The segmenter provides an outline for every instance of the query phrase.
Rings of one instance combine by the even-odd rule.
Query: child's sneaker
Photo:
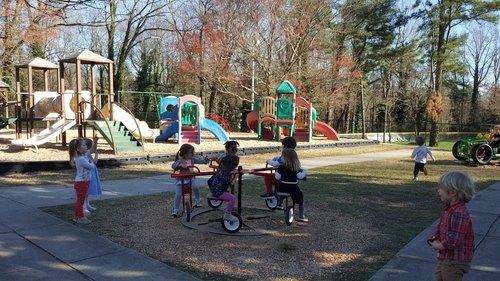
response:
[[[173,210],[171,216],[173,217],[171,218],[176,218],[180,217],[179,212],[179,210]]]
[[[270,197],[274,194],[270,193],[266,193],[268,192],[265,193],[261,195],[260,196],[260,197],[265,198]]]
[[[194,207],[197,208],[201,208],[202,207],[201,203],[201,199],[197,200],[195,200],[195,202]]]
[[[84,217],[81,217],[83,218],[73,219],[73,220],[75,223],[84,225],[92,223],[91,222],[88,218]]]
[[[296,220],[299,222],[307,222],[309,221],[307,217],[304,215],[303,216],[299,216]]]
[[[88,214],[92,212],[88,209],[84,208],[84,210],[83,210],[85,214]]]
[[[418,177],[414,177],[413,180],[414,181],[418,181],[420,179]]]
[[[96,208],[90,205],[88,205],[87,208],[88,211],[92,212],[96,210]]]
[[[423,167],[423,171],[424,175],[426,175],[427,177],[428,173],[427,168],[425,167]]]
[[[223,218],[226,221],[232,222],[234,223],[238,221],[238,219],[234,216],[233,215],[228,213],[224,213]]]

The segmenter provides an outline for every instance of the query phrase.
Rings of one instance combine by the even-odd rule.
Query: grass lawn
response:
[[[455,170],[466,172],[472,176],[480,190],[498,181],[498,167],[492,165],[471,167],[454,160],[449,153],[436,152],[438,161],[428,165],[430,176],[422,176],[420,182],[412,182],[413,161],[409,160],[391,160],[339,165],[311,170],[307,180],[299,184],[305,195],[306,212],[310,223],[295,223],[288,228],[282,221],[282,213],[276,211],[266,223],[274,230],[270,235],[254,237],[231,237],[199,232],[182,226],[178,219],[171,219],[169,215],[172,202],[172,193],[135,197],[94,202],[98,210],[90,216],[94,223],[82,227],[168,264],[189,272],[206,280],[367,280],[409,241],[439,217],[442,207],[435,190],[438,178],[443,172]],[[248,179],[243,182],[244,194],[244,205],[263,206],[263,201],[257,197],[263,190],[262,180],[258,179]],[[43,210],[69,221],[72,216],[72,205],[48,207]]]
[[[74,177],[75,171],[71,169],[65,170],[33,172],[29,173],[29,178],[26,173],[12,173],[2,176],[0,180],[0,187],[22,185],[39,185],[72,184],[72,178]],[[99,171],[102,180],[124,179],[135,178],[140,178],[159,175],[171,172],[170,163],[158,163],[156,164],[128,165],[124,165],[120,167],[101,169]],[[321,149],[299,150],[298,153],[301,158],[308,158],[322,156],[330,156],[349,155],[362,153],[377,152],[401,149],[406,149],[408,146],[391,144],[368,145],[367,146]],[[242,166],[261,164],[279,154],[276,152],[272,153],[251,155],[242,156],[240,162]]]
[[[438,150],[451,151],[453,146],[456,141],[440,141],[436,147],[428,147],[432,150]],[[400,145],[404,145],[416,147],[416,144],[413,142],[395,142],[394,144]]]

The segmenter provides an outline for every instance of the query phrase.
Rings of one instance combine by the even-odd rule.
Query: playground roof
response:
[[[88,64],[104,64],[113,63],[113,61],[102,56],[87,50],[84,51],[78,54],[70,56],[66,58],[60,60],[61,62],[70,63],[76,63],[77,59],[81,61],[81,63]]]
[[[30,67],[36,69],[58,69],[58,65],[44,59],[37,57],[31,61],[27,63],[23,64],[16,65],[16,68],[26,68]]]
[[[292,83],[287,80],[283,80],[280,84],[275,90],[276,94],[296,94],[296,90],[292,84]]]
[[[1,80],[0,81],[0,87],[1,89],[8,88],[9,88],[9,85],[4,82]]]

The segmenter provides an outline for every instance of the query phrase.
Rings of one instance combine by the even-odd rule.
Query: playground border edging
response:
[[[4,175],[8,173],[22,173],[38,171],[48,171],[66,169],[72,169],[72,168],[67,161],[49,161],[11,162],[0,162],[0,175]],[[135,156],[102,159],[98,160],[98,167],[117,167],[123,165],[146,164],[172,162],[175,158],[175,154]],[[374,145],[381,142],[374,140],[352,140],[354,141],[340,142],[335,142],[323,144],[306,144],[297,146],[296,150],[342,147],[349,147],[370,145]],[[240,149],[238,154],[243,155],[262,154],[266,153],[279,152],[281,148],[280,144],[276,142],[276,146],[266,147],[250,147]],[[199,155],[210,157],[216,156],[224,152],[224,150],[213,150],[199,153]]]

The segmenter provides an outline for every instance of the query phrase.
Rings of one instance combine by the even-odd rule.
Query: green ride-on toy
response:
[[[475,163],[480,164],[487,164],[493,160],[500,158],[500,147],[493,145],[493,143],[489,143],[486,138],[467,138],[469,139],[460,140],[456,142],[453,146],[452,151],[454,157],[459,160],[466,161],[472,159]]]

